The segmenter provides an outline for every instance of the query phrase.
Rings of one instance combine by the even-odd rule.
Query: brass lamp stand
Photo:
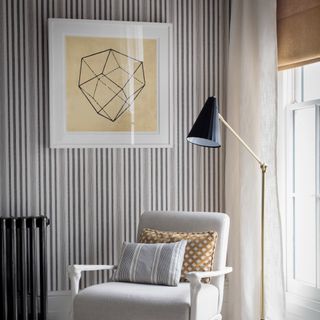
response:
[[[219,120],[224,124],[237,139],[249,152],[259,164],[261,171],[262,180],[261,191],[261,274],[260,295],[261,299],[260,312],[260,319],[265,320],[264,303],[264,227],[265,205],[265,183],[267,166],[253,151],[218,112],[218,105],[215,97],[209,97],[194,124],[187,138],[189,142],[197,145],[212,148],[216,148],[221,147],[221,142]]]

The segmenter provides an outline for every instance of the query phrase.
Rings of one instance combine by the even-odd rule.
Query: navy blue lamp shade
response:
[[[209,97],[206,102],[187,137],[187,141],[194,144],[205,147],[216,148],[221,147],[220,123],[219,120],[218,106],[216,97]]]

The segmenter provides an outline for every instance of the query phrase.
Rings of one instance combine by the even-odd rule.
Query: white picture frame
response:
[[[173,122],[172,89],[173,85],[172,74],[172,24],[166,23],[152,23],[70,19],[48,19],[49,45],[49,93],[50,115],[50,148],[148,148],[152,147],[169,148],[173,146],[173,134],[172,130]],[[86,116],[77,112],[70,121],[69,103],[73,103],[73,96],[69,97],[71,90],[67,89],[67,79],[70,75],[69,60],[66,47],[67,39],[74,39],[79,42],[83,39],[89,42],[90,38],[101,40],[115,39],[121,41],[137,41],[143,45],[146,38],[153,41],[156,54],[156,61],[154,62],[156,73],[153,90],[157,96],[152,96],[156,104],[156,110],[153,114],[154,129],[142,130],[137,131],[133,129],[115,131],[107,129],[102,130],[94,128],[85,129],[77,130],[77,119]],[[74,62],[79,68],[79,91],[74,87],[77,97],[80,102],[78,95],[82,94],[87,102],[78,103],[83,111],[84,106],[90,108],[89,103],[97,113],[96,117],[102,116],[100,110],[96,105],[98,98],[92,100],[93,93],[88,99],[86,91],[80,92],[82,84],[86,82],[80,83],[82,68],[87,67],[88,63],[82,64],[83,58]],[[148,90],[146,79],[143,83],[142,89],[134,91],[135,96],[131,95],[125,102],[128,109],[123,108],[117,114],[122,116],[123,112],[130,112],[134,114],[134,110],[137,100],[144,109],[143,96],[148,97],[148,94],[138,96],[142,90]],[[103,121],[109,125],[110,121],[116,123],[121,117],[117,118],[107,117],[105,112]],[[103,85],[116,94],[116,100],[123,101],[129,94],[122,99],[107,83]],[[105,51],[110,50],[108,54],[116,57],[117,51],[107,47]],[[144,54],[139,60],[143,63],[143,59],[148,55]],[[133,79],[131,74],[126,71],[129,79]],[[128,65],[133,58],[128,56]],[[97,121],[102,124],[101,117]],[[122,54],[121,59],[125,56],[122,52],[118,54]],[[93,54],[96,58],[99,52]],[[100,79],[94,79],[98,83]],[[93,122],[89,125],[94,126]]]

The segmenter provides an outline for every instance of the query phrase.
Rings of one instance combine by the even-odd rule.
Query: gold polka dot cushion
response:
[[[166,243],[175,242],[183,240],[187,240],[188,242],[185,251],[184,260],[181,275],[181,281],[186,281],[186,273],[194,271],[213,271],[214,256],[218,235],[215,231],[201,232],[180,232],[162,231],[153,229],[145,228],[140,235],[139,243]],[[203,279],[206,283],[210,282],[210,279]]]

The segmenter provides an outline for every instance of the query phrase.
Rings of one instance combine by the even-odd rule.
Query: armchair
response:
[[[155,211],[142,214],[139,224],[138,236],[145,227],[167,231],[199,232],[213,230],[218,233],[218,238],[215,255],[214,267],[216,271],[204,272],[191,272],[186,276],[190,283],[181,283],[176,287],[170,287],[157,285],[114,282],[109,282],[88,287],[79,292],[79,284],[82,272],[98,270],[114,270],[117,266],[105,265],[75,265],[67,267],[71,283],[71,288],[73,302],[71,316],[73,320],[222,320],[221,311],[223,299],[224,283],[225,274],[230,273],[233,269],[225,266],[229,231],[229,218],[226,214],[220,213],[196,212],[163,212]],[[202,283],[201,278],[211,278],[211,284]]]

